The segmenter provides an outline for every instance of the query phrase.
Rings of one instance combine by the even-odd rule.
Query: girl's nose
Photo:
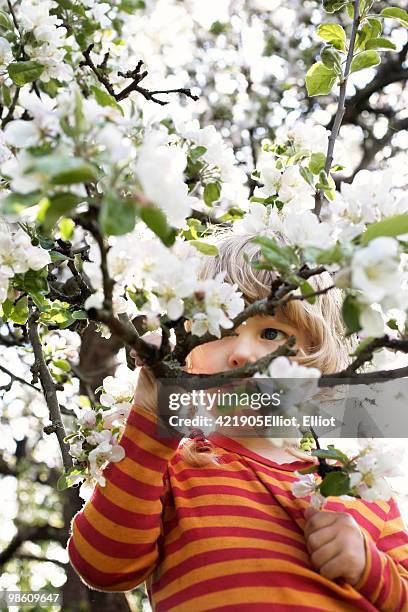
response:
[[[257,359],[250,347],[239,344],[233,348],[228,357],[228,366],[232,369],[241,367],[248,363],[254,363]]]

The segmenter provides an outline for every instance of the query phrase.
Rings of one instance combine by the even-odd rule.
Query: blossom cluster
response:
[[[148,320],[148,326],[153,329],[159,326],[161,314],[166,314],[172,321],[184,316],[192,322],[191,332],[195,335],[201,336],[208,332],[220,338],[221,328],[232,328],[232,319],[243,310],[245,304],[240,292],[235,285],[224,282],[225,273],[221,272],[214,278],[200,280],[200,268],[203,262],[195,249],[183,240],[177,240],[173,247],[167,248],[155,239],[142,239],[139,225],[133,234],[114,239],[108,254],[108,270],[116,282],[113,305],[116,313],[125,312],[130,315],[145,315]],[[91,263],[85,263],[84,267],[95,288],[102,286],[97,245],[91,245]],[[100,289],[87,300],[85,307],[101,307],[103,293]],[[139,248],[135,250],[130,245],[138,239]]]
[[[313,168],[313,159],[318,165],[319,157],[327,146],[328,131],[318,125],[312,126],[310,122],[298,122],[293,128],[284,132],[285,136],[283,143],[278,140],[274,145],[266,144],[264,153],[255,176],[263,183],[263,187],[256,189],[248,210],[241,219],[234,222],[233,231],[238,234],[252,234],[270,236],[281,233],[295,249],[300,249],[307,261],[315,261],[320,252],[323,257],[338,245],[347,243],[348,247],[337,260],[328,261],[326,266],[334,275],[336,285],[353,293],[359,313],[360,337],[381,337],[386,331],[386,320],[395,317],[396,312],[404,313],[407,301],[408,279],[407,262],[403,247],[408,235],[403,228],[400,235],[379,235],[366,244],[351,243],[353,239],[361,237],[370,225],[395,217],[397,224],[398,215],[405,215],[408,210],[408,198],[394,189],[395,177],[390,169],[378,171],[360,170],[351,183],[342,182],[340,192],[332,191],[332,200],[323,204],[320,221],[312,211],[315,204],[316,185],[311,179],[311,173],[303,162],[309,162],[309,168]]]
[[[95,483],[105,486],[106,481],[103,475],[103,470],[107,463],[121,461],[125,456],[125,451],[119,444],[126,420],[130,412],[136,383],[135,374],[123,365],[118,368],[114,376],[108,376],[103,381],[100,403],[92,407],[88,406],[77,411],[78,430],[65,439],[70,442],[69,452],[75,460],[74,468],[69,476],[71,484],[83,481],[79,494],[84,498]]]
[[[7,298],[11,280],[18,274],[23,274],[30,270],[38,271],[42,269],[51,262],[49,252],[44,249],[40,246],[34,246],[29,235],[21,229],[13,231],[8,224],[4,223],[0,225],[0,304],[4,302]]]
[[[392,496],[393,490],[387,479],[404,475],[392,449],[377,449],[372,443],[368,443],[350,460],[343,454],[343,461],[328,460],[332,463],[341,465],[343,479],[345,483],[344,492],[340,497],[345,499],[360,498],[369,502],[380,500],[388,501]],[[322,496],[321,489],[323,480],[314,474],[294,472],[299,479],[292,484],[292,492],[294,496],[302,498],[310,496],[310,502],[312,506],[319,508],[323,507],[331,493],[329,488]]]

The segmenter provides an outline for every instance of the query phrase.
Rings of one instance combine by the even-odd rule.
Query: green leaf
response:
[[[301,474],[309,474],[317,472],[318,468],[318,466],[317,465],[313,465],[313,466],[299,470],[297,471]]]
[[[59,478],[57,482],[57,490],[60,491],[67,489],[69,486],[68,482],[67,481],[65,471]]]
[[[14,30],[14,26],[12,20],[6,12],[2,11],[0,11],[0,33],[3,33],[2,34],[7,31],[12,31]]]
[[[53,361],[54,365],[64,372],[68,372],[71,370],[71,366],[67,360],[63,359],[56,359],[54,360]]]
[[[350,480],[349,475],[345,473],[340,471],[331,472],[325,476],[320,486],[320,492],[324,497],[333,496],[337,496],[344,495],[348,493],[350,489]]]
[[[326,46],[322,49],[321,54],[321,59],[323,63],[327,68],[332,69],[339,75],[342,75],[341,57],[338,52],[330,46]]]
[[[299,171],[301,175],[307,183],[309,185],[314,188],[314,178],[312,172],[307,168],[303,166],[299,166],[298,165]]]
[[[194,148],[189,151],[189,155],[193,163],[195,163],[200,157],[206,153],[207,149],[207,148],[203,146],[199,146]]]
[[[95,95],[95,98],[98,104],[103,107],[109,106],[115,108],[121,112],[122,116],[125,114],[122,108],[115,98],[107,92],[95,86],[91,86],[91,89]]]
[[[11,98],[10,88],[8,87],[4,84],[2,84],[1,87],[1,98],[3,106],[9,107],[11,104],[12,99]]]
[[[153,207],[142,207],[140,214],[141,218],[146,224],[161,240],[166,246],[170,246],[174,243],[177,231],[168,224],[166,216],[161,209]]]
[[[62,239],[66,241],[70,241],[72,239],[74,231],[75,225],[74,221],[73,220],[69,218],[64,217],[60,220],[59,225],[59,231]]]
[[[305,281],[300,284],[300,287],[302,295],[306,295],[310,293],[312,293],[316,290],[311,286],[311,284],[306,281]],[[316,296],[312,296],[312,297],[307,298],[307,301],[312,304],[314,304],[316,300]]]
[[[70,211],[83,201],[83,198],[68,192],[56,194],[49,199],[44,198],[39,209],[37,216],[37,220],[41,227],[42,232],[49,234],[55,226],[60,217]]]
[[[69,159],[67,160],[67,165],[66,169],[54,174],[51,179],[51,184],[56,185],[65,185],[81,183],[86,183],[94,181],[97,179],[97,172],[95,167],[91,164],[82,160]]]
[[[328,13],[332,13],[336,12],[345,6],[348,2],[348,0],[323,0],[323,9]]]
[[[19,213],[24,210],[24,209],[38,204],[41,198],[41,192],[34,192],[26,194],[11,193],[1,200],[1,207],[2,211],[6,214],[12,214]]]
[[[12,321],[17,324],[22,325],[26,323],[28,319],[29,314],[28,303],[28,298],[25,296],[23,296],[14,303],[11,300],[7,299],[3,302],[2,307],[4,317],[8,320]]]
[[[355,50],[361,49],[363,50],[369,48],[369,44],[371,40],[377,38],[380,34],[382,30],[382,25],[380,21],[376,19],[368,19],[364,24],[361,30],[357,34],[356,42],[355,46]]]
[[[57,251],[55,251],[51,250],[49,254],[50,254],[51,260],[53,263],[56,262],[66,261],[71,259],[71,258]]]
[[[381,35],[382,29],[382,24],[380,20],[372,17],[367,19],[367,23],[368,23],[371,29],[371,38],[376,38]]]
[[[365,245],[378,236],[389,236],[394,237],[408,233],[408,214],[401,214],[391,217],[389,217],[378,222],[370,225],[362,235],[361,238],[361,244]]]
[[[399,331],[398,323],[397,323],[396,319],[389,319],[386,324],[387,324],[388,327],[396,331]]]
[[[261,245],[261,251],[264,261],[252,262],[250,265],[256,269],[268,269],[281,271],[285,274],[290,274],[293,267],[299,267],[300,263],[299,259],[292,247],[286,246],[280,246],[274,239],[263,236],[260,236],[251,241],[254,243]]]
[[[12,301],[7,298],[0,306],[1,312],[1,316],[4,322],[7,322],[13,309],[13,305]]]
[[[366,49],[372,49],[383,48],[395,50],[396,49],[396,45],[389,40],[384,38],[373,38],[368,41],[367,42],[365,46]]]
[[[85,320],[88,318],[87,314],[85,310],[76,310],[72,312],[71,315],[74,320]]]
[[[402,8],[394,7],[389,7],[382,10],[380,14],[381,17],[393,18],[397,19],[400,23],[406,27],[408,27],[408,12]]]
[[[221,193],[221,188],[220,183],[216,182],[212,183],[206,185],[204,189],[204,201],[207,206],[211,206],[215,201],[219,200]]]
[[[322,95],[330,93],[331,90],[337,79],[337,75],[335,71],[326,67],[322,62],[317,62],[308,70],[305,81],[309,97],[310,96]]]
[[[347,335],[358,332],[361,328],[359,319],[360,311],[358,306],[354,297],[349,294],[345,299],[342,306],[342,316],[345,324],[347,328]]]
[[[337,460],[343,463],[348,463],[349,459],[345,453],[340,450],[336,448],[332,444],[326,449],[317,449],[312,451],[312,455],[316,456],[320,458],[333,459]]]
[[[50,302],[41,294],[43,293],[31,291],[30,296],[36,306],[39,310],[40,312],[44,312],[50,308]]]
[[[191,244],[200,252],[207,255],[214,256],[218,255],[219,254],[219,250],[218,249],[215,245],[205,242],[197,240],[191,240],[190,239],[189,244]]]
[[[24,274],[14,276],[14,284],[18,290],[28,293],[31,295],[45,294],[49,292],[49,286],[47,281],[48,271],[47,267],[39,271],[29,270]]]
[[[352,21],[354,18],[354,5],[350,0],[346,6],[346,10],[349,17]]]
[[[232,207],[228,209],[228,210],[224,215],[220,216],[219,220],[226,221],[233,221],[241,219],[245,216],[245,212],[241,209],[237,207]]]
[[[344,28],[340,25],[336,23],[326,23],[320,25],[317,31],[317,35],[324,40],[329,41],[334,39],[338,39],[346,41],[346,34]]]
[[[32,82],[36,80],[40,77],[44,70],[44,66],[38,62],[29,60],[31,61],[26,61],[14,62],[8,65],[8,73],[13,82],[20,87],[28,83]]]
[[[313,153],[310,159],[309,164],[309,168],[312,173],[316,175],[317,175],[321,172],[320,171],[324,169],[326,161],[326,157],[327,156],[322,153]]]
[[[330,42],[332,45],[336,42],[340,43],[340,50],[345,50],[346,46],[346,34],[344,29],[341,25],[334,23],[327,23],[319,26],[317,31],[317,35],[324,40]]]
[[[371,337],[367,337],[359,343],[357,347],[351,355],[354,356],[358,356],[371,342],[373,338]]]
[[[104,196],[101,209],[99,215],[99,222],[103,235],[122,235],[132,231],[134,229],[137,209],[135,202],[129,199],[120,198],[116,192],[108,191]]]
[[[354,57],[351,64],[350,73],[356,72],[379,64],[381,62],[381,58],[377,52],[373,50],[367,50],[369,51],[364,51]]]
[[[32,164],[26,169],[25,174],[35,173],[37,172],[46,175],[52,185],[65,185],[93,181],[97,179],[97,168],[88,162],[80,158],[71,158],[59,157],[53,154],[48,155],[44,155],[34,158]]]

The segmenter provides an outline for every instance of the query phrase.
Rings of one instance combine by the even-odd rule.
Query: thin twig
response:
[[[6,368],[4,366],[0,365],[0,370],[4,372],[6,374],[11,378],[12,382],[18,382],[25,385],[30,387],[38,392],[42,391],[37,387],[28,381],[14,374]]]

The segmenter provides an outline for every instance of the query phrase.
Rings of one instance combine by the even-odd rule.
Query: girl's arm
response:
[[[162,529],[162,497],[164,493],[164,478],[168,463],[175,453],[183,434],[171,434],[163,428],[159,434],[157,429],[158,419],[156,414],[144,407],[133,406],[120,442],[127,455],[122,461],[108,464],[103,473],[107,486],[96,485],[91,497],[71,521],[72,534],[68,541],[68,551],[70,562],[82,580],[91,588],[101,591],[128,591],[142,583],[154,571],[158,558],[158,542]]]
[[[358,583],[353,587],[367,598],[380,612],[406,612],[408,608],[408,535],[405,529],[397,503],[393,498],[389,503],[390,509],[379,540],[375,543],[368,535],[364,533],[366,550],[366,566],[363,574]]]

